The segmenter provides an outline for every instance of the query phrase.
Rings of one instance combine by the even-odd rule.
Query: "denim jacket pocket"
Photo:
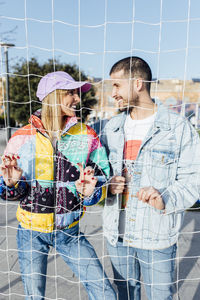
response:
[[[175,157],[175,153],[173,152],[164,151],[159,149],[154,149],[150,151],[148,168],[148,172],[151,180],[154,187],[165,187],[169,184],[172,172],[172,169],[174,165]]]
[[[140,205],[141,209],[137,209],[137,213],[136,218],[134,232],[134,239],[142,240],[140,239],[142,239],[149,243],[149,249],[151,248],[151,244],[156,242],[157,243],[167,241],[166,246],[170,238],[177,234],[177,227],[175,221],[174,214],[160,214],[155,211],[152,207],[146,204],[142,204]],[[144,213],[144,208],[146,205],[145,211],[145,215],[142,215],[142,210]],[[131,231],[129,234],[130,235]]]

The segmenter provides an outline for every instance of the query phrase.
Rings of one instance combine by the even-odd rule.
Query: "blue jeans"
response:
[[[107,243],[109,255],[110,255],[112,265],[115,279],[115,284],[117,285],[119,296],[119,300],[140,300],[140,287],[139,282],[140,274],[140,270],[143,277],[143,284],[144,284],[148,300],[172,300],[173,296],[173,285],[175,265],[176,248],[176,244],[168,248],[157,250],[147,250],[123,246],[122,240],[119,240],[116,248]]]
[[[140,300],[141,293],[140,288],[140,266],[138,261],[136,258],[136,252],[133,247],[129,247],[123,246],[123,240],[119,239],[116,247],[114,247],[107,241],[107,246],[108,252],[110,257],[113,270],[114,278],[114,282],[117,288],[118,292],[118,300]]]
[[[47,262],[48,254],[50,246],[54,247],[82,283],[87,291],[90,300],[116,299],[115,293],[106,275],[103,271],[102,266],[92,246],[87,240],[83,234],[77,235],[79,234],[78,225],[70,229],[64,230],[58,230],[51,233],[43,233],[22,228],[19,224],[17,236],[18,252],[20,268],[26,296],[26,300],[34,299],[35,300],[40,300],[44,299],[45,293]]]

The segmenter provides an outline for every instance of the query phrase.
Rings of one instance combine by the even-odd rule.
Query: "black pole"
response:
[[[9,73],[8,56],[8,47],[4,46],[5,61],[6,71],[6,106],[7,110],[6,117],[7,133],[7,142],[10,139],[11,135],[10,118],[10,105],[9,88]]]

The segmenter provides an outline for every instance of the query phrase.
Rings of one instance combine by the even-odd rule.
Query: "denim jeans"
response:
[[[176,244],[168,248],[157,250],[147,250],[123,246],[122,240],[119,240],[116,247],[114,247],[107,242],[108,252],[111,259],[115,280],[118,290],[119,300],[140,300],[140,286],[139,282],[140,278],[140,269],[143,278],[143,282],[146,292],[148,300],[172,300],[173,296],[173,285],[175,265],[176,248]]]
[[[19,224],[17,236],[18,252],[20,268],[26,296],[25,300],[40,300],[44,299],[45,293],[47,262],[48,254],[50,247],[54,247],[68,265],[84,286],[88,294],[90,300],[116,299],[115,293],[105,273],[92,245],[87,240],[83,234],[77,235],[79,234],[78,225],[70,229],[64,230],[58,230],[51,233],[43,233],[22,228]]]
[[[141,291],[140,290],[140,266],[138,261],[136,258],[136,252],[133,247],[129,247],[123,246],[123,240],[119,239],[115,248],[107,241],[107,246],[108,252],[110,257],[113,270],[114,278],[114,282],[117,288],[118,292],[118,300],[140,300]]]

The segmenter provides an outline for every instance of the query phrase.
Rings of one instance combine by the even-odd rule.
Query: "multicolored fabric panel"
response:
[[[58,150],[67,158],[72,162],[76,164],[79,163],[86,163],[87,158],[88,154],[88,146],[89,138],[87,134],[87,129],[86,125],[79,123],[77,123],[77,124],[69,129],[67,133],[62,136],[62,138],[58,145]]]
[[[43,131],[41,132],[32,125],[28,125],[17,131],[12,137],[7,146],[5,153],[11,153],[20,155],[18,163],[23,170],[23,175],[28,185],[20,185],[20,189],[15,189],[11,192],[9,197],[15,196],[15,199],[21,199],[20,205],[17,211],[17,218],[21,225],[25,228],[42,232],[50,232],[56,228],[69,228],[75,225],[83,215],[86,206],[94,205],[105,198],[106,194],[106,181],[109,175],[109,167],[105,151],[100,142],[94,130],[74,119],[68,122],[67,130],[62,136],[58,144],[56,155],[57,162],[56,165],[56,174],[54,174],[54,150],[50,140],[46,137],[41,120],[34,116],[30,121]],[[95,171],[95,176],[99,179],[94,193],[89,197],[81,197],[77,192],[75,184],[79,177],[80,171],[77,163],[81,163],[85,166],[91,166]],[[56,192],[57,198],[55,202],[53,186],[54,178],[56,178]],[[6,189],[2,183],[0,191],[1,197]]]

